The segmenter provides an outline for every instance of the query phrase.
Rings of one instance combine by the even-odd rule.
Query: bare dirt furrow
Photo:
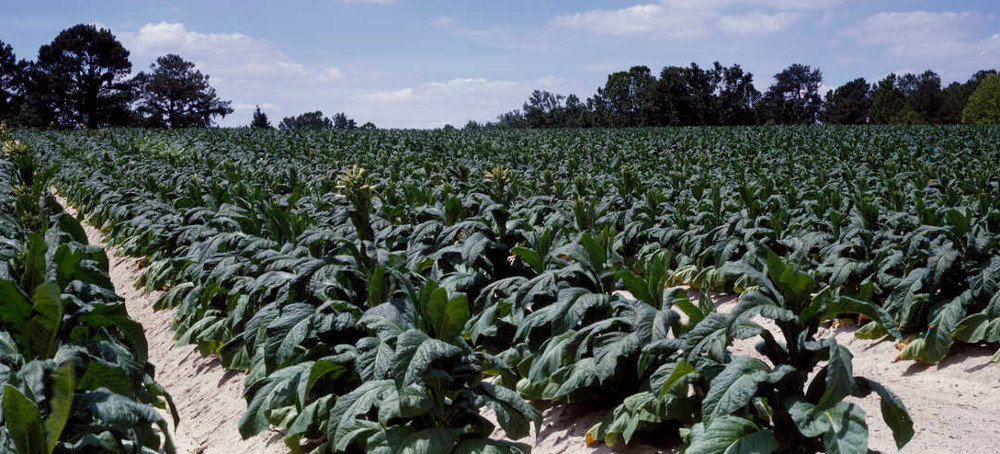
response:
[[[119,256],[114,248],[107,245],[101,232],[84,222],[84,227],[90,244],[105,247],[109,255],[111,279],[118,295],[124,298],[129,315],[143,326],[148,341],[150,362],[156,366],[155,379],[170,392],[182,420],[177,427],[170,427],[179,453],[208,454],[273,454],[287,452],[280,433],[274,432],[262,434],[244,441],[237,430],[237,422],[247,407],[243,397],[243,373],[224,369],[214,357],[202,357],[194,346],[176,346],[169,328],[173,311],[153,311],[152,307],[160,292],[146,293],[133,287],[139,274],[137,258]],[[57,195],[58,200],[71,215],[76,216],[78,212]]]

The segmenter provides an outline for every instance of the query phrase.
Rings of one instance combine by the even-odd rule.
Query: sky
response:
[[[516,0],[496,1],[474,0],[173,0],[169,1],[117,0],[3,0],[0,4],[0,40],[12,45],[19,58],[36,59],[38,48],[72,25],[86,22],[110,29],[130,52],[134,73],[144,70],[159,56],[175,52],[206,74],[222,99],[231,100],[236,112],[218,122],[223,126],[248,125],[257,104],[276,125],[281,118],[319,109],[329,116],[344,111],[360,124],[370,121],[381,127],[429,128],[495,120],[497,115],[520,107],[534,88],[589,98],[612,72],[646,64],[655,74],[668,65],[738,64],[754,74],[756,88],[765,92],[775,73],[796,62],[822,69],[826,90],[862,76],[871,83],[891,73],[937,71],[945,82],[964,81],[978,69],[1000,68],[1000,1],[750,0]]]

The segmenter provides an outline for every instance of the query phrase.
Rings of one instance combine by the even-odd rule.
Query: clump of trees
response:
[[[217,116],[223,117],[233,112],[230,101],[220,101],[214,89],[209,84],[209,77],[194,68],[194,64],[184,60],[179,55],[169,54],[159,58],[150,67],[151,73],[140,72],[135,78],[137,93],[137,111],[148,125],[174,128],[183,127],[206,127],[211,125],[212,117]]]
[[[964,109],[962,119],[965,124],[990,125],[1000,124],[1000,77],[996,74],[990,74],[985,76],[974,92],[970,96],[968,103]]]
[[[824,104],[824,109],[820,117],[824,123],[837,124],[865,124],[869,122],[869,117],[872,106],[872,88],[864,78],[859,78],[849,82],[838,88],[827,92]]]
[[[61,31],[51,43],[41,46],[36,61],[18,60],[11,46],[0,41],[0,119],[11,124],[31,127],[92,128],[112,126],[197,127],[211,126],[214,118],[221,118],[233,112],[230,102],[220,100],[206,75],[195,69],[194,64],[172,54],[158,58],[148,71],[130,77],[132,69],[129,52],[109,30],[86,24],[80,24]]]
[[[194,64],[175,54],[162,55],[145,71],[130,77],[132,69],[129,52],[109,30],[86,24],[80,24],[61,31],[51,43],[41,46],[36,61],[19,60],[10,45],[0,41],[0,120],[12,125],[43,128],[96,128],[112,126],[132,126],[178,128],[213,126],[215,120],[233,113],[232,102],[221,100],[210,83],[210,77],[197,69]],[[318,111],[282,119],[280,129],[356,129],[357,123],[342,112],[328,118]],[[272,128],[267,115],[257,106],[250,126],[254,128]],[[368,122],[361,129],[375,129],[375,125]]]
[[[760,106],[762,115],[769,122],[777,124],[794,124],[807,125],[816,123],[822,108],[822,99],[819,93],[819,89],[822,84],[822,75],[819,69],[814,69],[806,65],[794,64],[774,76],[775,82],[764,96]]]
[[[38,126],[52,125],[57,126],[94,128],[103,126],[127,124],[131,122],[133,113],[129,107],[132,96],[132,88],[128,76],[132,67],[129,58],[129,53],[108,29],[99,29],[92,25],[80,24],[64,30],[49,44],[40,47],[36,61],[22,63],[27,72],[22,78],[24,82],[25,103],[21,111],[25,122]]]
[[[279,129],[286,130],[302,130],[325,129],[352,130],[357,128],[356,122],[344,113],[338,113],[331,117],[324,117],[323,112],[318,111],[304,113],[298,116],[284,117],[279,125]],[[374,129],[374,124],[369,122],[362,127],[365,129]]]
[[[128,51],[109,30],[86,24],[79,24],[64,30],[48,44],[42,46],[35,61],[18,60],[11,45],[0,42],[0,119],[15,125],[35,127],[76,128],[97,128],[109,126],[143,126],[177,128],[211,126],[214,118],[222,118],[233,112],[230,102],[220,100],[208,77],[178,55],[166,55],[156,59],[148,71],[130,77],[132,66]]]
[[[687,67],[672,66],[664,67],[657,78],[646,65],[610,74],[605,84],[583,103],[576,95],[565,96],[536,89],[520,109],[501,114],[496,123],[466,125],[466,129],[496,126],[515,128],[743,125],[770,124],[931,124],[982,123],[992,121],[988,115],[964,116],[973,93],[988,76],[998,74],[992,70],[978,72],[964,83],[954,82],[943,89],[940,77],[931,70],[920,74],[890,75],[872,85],[863,78],[853,80],[821,96],[822,72],[807,65],[794,64],[774,76],[774,82],[764,94],[754,87],[753,75],[737,65],[726,67],[717,62],[707,69],[693,63]],[[989,111],[990,107],[976,109]]]

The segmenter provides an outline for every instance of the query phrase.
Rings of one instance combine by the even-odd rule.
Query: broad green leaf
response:
[[[873,321],[868,322],[855,331],[854,336],[859,339],[874,340],[881,338],[887,334],[884,328],[877,322]]]
[[[460,355],[463,351],[455,346],[440,340],[432,338],[422,331],[413,329],[407,331],[400,335],[397,341],[396,356],[397,360],[394,367],[393,376],[399,386],[404,387],[416,382],[424,380],[424,375],[435,360]]]
[[[116,425],[126,425],[138,428],[155,424],[164,438],[162,449],[169,454],[173,454],[175,450],[168,429],[166,421],[162,418],[156,408],[133,400],[130,398],[101,389],[77,396],[77,400],[81,401],[79,405],[85,408],[99,421],[103,424]]]
[[[650,379],[651,386],[654,390],[658,390],[658,394],[662,396],[672,391],[676,384],[685,377],[696,372],[696,368],[683,358],[678,361],[662,366],[653,373]]]
[[[394,425],[390,427],[374,427],[372,433],[367,439],[365,443],[366,454],[394,454],[398,453],[404,441],[414,431],[408,427],[401,425]],[[325,453],[325,450],[314,451],[313,454]]]
[[[641,277],[628,270],[624,270],[614,273],[615,276],[621,278],[624,282],[626,290],[630,292],[634,298],[654,306],[658,306],[662,303],[659,301],[653,301],[654,298],[650,291],[646,281]]]
[[[892,431],[897,448],[901,449],[911,440],[914,435],[913,422],[905,406],[898,396],[877,382],[860,377],[855,377],[858,387],[854,394],[859,397],[865,397],[873,390],[880,396],[880,405],[883,420]]]
[[[301,452],[300,443],[301,436],[310,430],[325,431],[326,427],[326,423],[329,417],[334,395],[326,395],[310,403],[299,412],[295,419],[288,427],[285,433],[284,440],[286,445],[295,453]]]
[[[304,362],[279,369],[252,383],[244,391],[244,396],[248,401],[247,409],[238,422],[238,429],[243,437],[247,438],[267,430],[269,426],[268,413],[271,409],[292,405],[304,394],[304,389],[308,387],[310,377],[312,370],[313,362]]]
[[[966,291],[961,295],[954,298],[943,306],[931,321],[930,326],[924,336],[911,342],[900,354],[900,358],[904,360],[918,360],[930,364],[937,364],[945,358],[954,340],[951,334],[965,316],[965,305],[971,295]]]
[[[451,454],[530,454],[531,450],[530,445],[521,443],[517,443],[501,440],[479,439],[460,441]]]
[[[700,308],[692,303],[691,304],[690,298],[686,291],[679,290],[671,301],[673,305],[678,307],[684,314],[688,316],[688,325],[693,327],[700,323],[706,316]]]
[[[508,438],[516,440],[529,435],[530,429],[529,424],[534,422],[536,433],[541,430],[541,413],[533,406],[520,397],[518,393],[508,388],[484,382],[480,384],[485,398],[481,403],[493,409],[501,426],[504,430]]]
[[[444,428],[436,428],[432,429],[427,429],[411,434],[402,442],[398,454],[420,454],[443,453],[451,452],[457,441],[461,433],[460,429]]]
[[[819,319],[826,320],[839,316],[850,314],[864,315],[878,324],[895,339],[902,339],[902,336],[892,316],[883,308],[870,302],[846,296],[841,296],[837,298],[824,300],[821,303],[825,304],[825,309]]]
[[[379,338],[373,337],[367,337],[359,340],[357,344],[357,370],[360,375],[362,380],[378,380],[387,378],[396,358],[395,350],[385,341]]]
[[[990,317],[985,312],[971,315],[960,321],[952,334],[954,338],[967,343],[977,343],[984,342],[991,343],[1000,342],[1000,317]]]
[[[374,433],[375,428],[380,426],[376,423],[367,421],[359,417],[367,413],[389,395],[398,393],[395,384],[392,380],[379,380],[366,382],[351,392],[337,399],[331,412],[327,435],[328,439],[336,451],[344,451],[351,445],[355,438],[366,433]]]
[[[724,352],[731,340],[729,331],[732,318],[729,314],[715,312],[710,314],[683,337],[688,361],[693,363],[696,357],[704,353],[708,354],[710,358],[718,362],[722,362],[724,358]]]
[[[725,415],[717,419],[707,427],[702,423],[696,424],[691,432],[689,446],[684,449],[684,454],[767,454],[777,451],[778,443],[770,429],[761,428],[751,421],[737,416]]]
[[[712,380],[710,388],[704,398],[702,412],[703,421],[711,427],[713,420],[722,416],[730,414],[748,404],[756,392],[759,384],[767,380],[769,368],[767,364],[757,359],[742,357],[735,357],[732,362],[728,364],[722,372]]]
[[[428,316],[432,323],[433,332],[438,339],[449,341],[456,337],[461,335],[466,323],[470,318],[468,301],[464,292],[448,300],[447,291],[443,288],[438,288],[433,294],[427,306]]]
[[[268,324],[266,330],[266,339],[264,345],[265,356],[270,370],[285,365],[296,354],[296,350],[309,335],[315,309],[312,305],[297,303],[279,307],[279,316]]]
[[[4,420],[7,431],[20,454],[49,454],[46,439],[45,427],[42,423],[38,407],[13,386],[6,384],[4,388],[2,405]]]
[[[71,412],[76,385],[75,380],[75,366],[73,361],[65,361],[50,376],[51,395],[48,401],[49,413],[45,420],[45,433],[47,444],[47,452],[52,453],[57,444]]]
[[[61,325],[64,312],[59,290],[56,284],[51,282],[47,282],[35,288],[32,294],[33,305],[32,316],[26,323],[25,328],[30,342],[32,354],[36,357],[43,358],[52,358],[59,344],[58,333]]]
[[[846,402],[840,402],[826,409],[821,409],[803,400],[791,400],[786,403],[786,408],[802,434],[807,437],[821,437],[828,454],[867,454],[868,434],[864,411],[854,404]]]
[[[0,319],[12,326],[21,326],[28,318],[31,312],[32,306],[27,297],[13,281],[5,280],[0,279],[0,301],[4,302],[0,306]]]
[[[818,411],[826,409],[840,402],[851,393],[854,387],[854,381],[852,361],[852,355],[849,350],[837,344],[834,338],[829,338],[829,360],[826,367],[826,387],[824,392],[816,406]]]
[[[543,270],[543,263],[542,259],[536,251],[523,247],[515,247],[511,249],[511,253],[513,254],[530,266],[535,273],[541,273]]]

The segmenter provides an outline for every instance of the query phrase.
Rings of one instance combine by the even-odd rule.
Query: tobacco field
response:
[[[857,337],[901,342],[900,360],[939,364],[959,342],[1000,348],[1000,129],[971,127],[842,127],[822,126],[530,131],[393,131],[297,132],[242,129],[171,130],[13,131],[0,164],[1,285],[4,301],[0,334],[0,383],[4,384],[0,449],[79,453],[83,443],[111,452],[170,449],[163,420],[151,407],[169,408],[168,391],[158,386],[141,336],[106,283],[107,256],[81,239],[79,224],[57,207],[48,188],[64,197],[121,252],[142,259],[141,287],[165,291],[155,308],[172,310],[176,343],[194,345],[230,369],[245,371],[247,408],[238,425],[245,438],[276,428],[292,452],[405,453],[528,453],[524,438],[541,426],[541,408],[568,403],[587,403],[607,409],[607,417],[587,432],[587,444],[625,445],[644,432],[668,433],[679,453],[869,453],[866,413],[850,399],[871,395],[881,398],[881,416],[900,448],[914,436],[914,422],[893,390],[852,372],[852,353],[818,330],[845,318],[858,324]],[[753,357],[732,353],[732,342],[749,338],[758,343]],[[719,312],[710,295],[738,295],[734,309]],[[507,437],[490,438],[498,425]]]

